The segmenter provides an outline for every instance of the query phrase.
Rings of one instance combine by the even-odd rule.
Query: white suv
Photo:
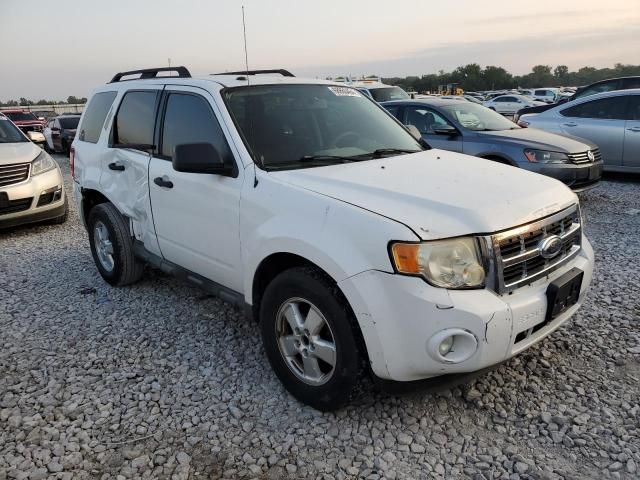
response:
[[[429,149],[371,99],[352,87],[324,81],[298,79],[281,70],[277,76],[248,72],[192,78],[184,66],[172,77],[158,76],[166,68],[123,73],[95,91],[83,115],[71,154],[75,196],[89,234],[92,255],[103,278],[112,285],[127,285],[139,279],[146,263],[188,280],[244,308],[260,325],[266,356],[285,387],[301,401],[323,410],[336,408],[350,397],[362,376],[404,382],[475,371],[498,364],[544,338],[575,314],[592,279],[593,250],[583,234],[578,197],[560,182],[544,176],[455,153]]]

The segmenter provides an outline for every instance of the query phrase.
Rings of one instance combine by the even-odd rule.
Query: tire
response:
[[[361,336],[350,308],[339,289],[325,274],[312,267],[296,267],[281,273],[266,288],[260,306],[260,327],[265,350],[272,368],[287,390],[300,401],[321,411],[328,411],[337,409],[353,397],[366,372]],[[285,313],[291,314],[296,307],[299,314],[298,319],[304,322],[290,322]],[[292,323],[300,326],[300,335],[295,334]],[[333,339],[333,357],[328,354]],[[323,320],[324,324],[321,329],[317,327]],[[312,367],[307,369],[307,360]],[[333,360],[333,365],[329,362],[324,359]],[[302,378],[310,372],[306,380]]]
[[[88,230],[91,252],[99,272],[106,282],[114,286],[122,286],[131,284],[140,279],[143,271],[144,264],[135,257],[133,251],[133,243],[128,223],[112,203],[101,203],[91,209],[88,218]]]
[[[57,225],[64,224],[66,221],[68,217],[68,202],[65,197],[65,201],[64,205],[65,209],[63,214],[51,220],[51,224]]]
[[[68,157],[69,155],[69,147],[66,141],[64,140],[61,141],[61,146],[62,152],[64,155]]]
[[[56,153],[49,147],[48,142],[45,138],[44,147],[45,152],[50,153],[48,154]]]

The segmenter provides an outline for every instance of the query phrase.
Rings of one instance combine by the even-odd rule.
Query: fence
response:
[[[0,107],[0,111],[6,110],[19,109],[29,111],[52,111],[57,114],[70,113],[76,113],[81,114],[86,104],[56,104],[54,105],[31,105],[27,106],[7,107]]]

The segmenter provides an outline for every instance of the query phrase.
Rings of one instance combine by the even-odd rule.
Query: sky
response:
[[[249,68],[286,68],[300,76],[355,75],[406,76],[448,71],[467,63],[502,66],[514,74],[528,73],[535,64],[567,65],[572,71],[583,66],[606,67],[618,63],[640,63],[640,0],[563,0],[493,1],[461,0],[440,3],[433,0],[28,0],[0,0],[0,98],[64,99],[68,96],[87,97],[93,88],[108,81],[118,71],[168,65],[186,65],[194,75],[244,69],[241,5],[245,5]]]

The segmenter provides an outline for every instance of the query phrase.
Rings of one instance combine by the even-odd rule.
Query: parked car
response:
[[[25,133],[31,131],[43,132],[42,131],[46,122],[37,118],[34,114],[26,110],[20,109],[8,109],[1,112],[6,116],[21,130]]]
[[[521,116],[535,113],[539,113],[551,109],[557,105],[595,94],[600,93],[617,90],[624,90],[640,88],[640,75],[633,77],[628,77],[609,79],[596,82],[588,86],[579,88],[571,97],[562,96],[555,104],[520,109],[514,117],[514,121],[518,121]],[[526,126],[524,123],[520,126]]]
[[[465,102],[453,102],[449,100],[437,99],[433,100],[385,102],[381,104],[400,121],[405,125],[413,125],[421,133],[422,139],[434,148],[463,153],[514,166],[546,175],[558,179],[576,191],[583,191],[596,185],[600,179],[602,171],[602,162],[596,145],[589,142],[537,130],[520,128],[500,114],[485,107]],[[593,160],[589,161],[589,155],[593,155]]]
[[[547,103],[554,103],[560,90],[557,88],[542,88],[540,89],[534,89],[533,91],[532,98],[535,100]]]
[[[48,121],[43,133],[46,140],[45,148],[52,152],[61,152],[68,155],[70,147],[76,134],[76,130],[80,119],[80,115],[73,115],[69,114],[56,117]]]
[[[517,111],[525,107],[544,105],[544,102],[535,101],[528,97],[521,95],[509,94],[511,95],[503,95],[495,97],[488,101],[484,102],[484,106],[504,115],[512,115]]]
[[[58,115],[59,114],[52,110],[32,110],[31,113],[32,113],[40,120],[48,121],[51,118],[58,116]]]
[[[56,162],[45,152],[36,145],[4,115],[0,115],[0,229],[28,223],[47,221],[62,223],[67,219],[67,201],[64,191],[62,174]],[[38,132],[27,132],[31,136],[42,135]]]
[[[351,86],[313,79],[299,79],[282,70],[283,78],[249,72],[192,78],[186,67],[173,68],[174,76],[156,76],[167,67],[120,73],[94,92],[84,112],[70,157],[75,196],[98,271],[113,286],[127,285],[139,279],[145,262],[160,267],[240,305],[256,320],[268,360],[285,387],[300,400],[321,410],[334,409],[350,397],[363,375],[404,382],[472,371],[495,365],[533,345],[566,322],[581,305],[593,274],[593,250],[583,234],[578,197],[561,183],[541,175],[452,152],[430,150],[374,101]]]
[[[581,98],[599,93],[602,93],[617,90],[621,90],[636,89],[640,88],[640,76],[631,76],[629,77],[625,77],[602,80],[589,85],[588,86],[579,88],[575,93],[571,100],[576,100]]]
[[[380,102],[399,99],[408,99],[412,97],[401,88],[397,86],[391,86],[380,82],[364,81],[360,81],[358,82],[353,82],[351,85],[363,93],[377,102]]]
[[[640,172],[640,89],[629,89],[592,95],[560,105],[539,114],[522,115],[519,122],[525,122],[527,126],[552,132],[584,138],[598,145],[604,164],[604,171]]]

